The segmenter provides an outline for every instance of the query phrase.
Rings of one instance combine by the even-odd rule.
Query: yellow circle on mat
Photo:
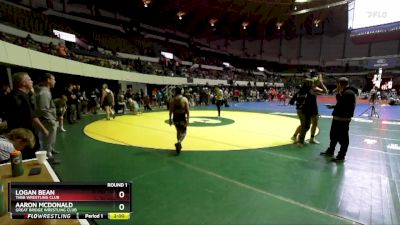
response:
[[[299,126],[299,122],[298,118],[261,113],[230,111],[223,111],[221,116],[232,122],[218,125],[219,119],[215,116],[217,111],[190,111],[190,121],[194,125],[187,128],[187,135],[182,144],[184,151],[217,151],[242,150],[278,146],[292,143],[291,138],[295,130]],[[141,115],[129,115],[119,116],[111,120],[101,120],[88,124],[84,129],[84,133],[92,138],[109,143],[141,147],[168,150],[175,150],[174,144],[176,143],[176,131],[174,126],[169,126],[168,121],[169,112],[157,112],[145,113]],[[200,122],[211,124],[211,126],[194,126]]]

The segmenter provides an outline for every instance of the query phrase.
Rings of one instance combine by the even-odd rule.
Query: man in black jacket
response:
[[[34,105],[31,100],[30,93],[33,88],[33,83],[28,73],[24,72],[19,72],[14,74],[12,78],[14,87],[11,97],[9,101],[7,119],[8,130],[10,131],[16,128],[24,128],[30,130],[34,135],[35,133],[35,128],[41,131],[45,136],[49,136],[49,132],[39,119],[39,117],[36,113],[34,109]],[[22,151],[23,159],[29,159],[35,157],[35,151],[40,147],[37,140],[36,145],[33,149]],[[35,139],[38,140],[38,137],[35,135]]]
[[[335,148],[338,141],[340,145],[340,150],[337,156],[331,161],[338,162],[343,162],[345,159],[349,144],[349,125],[354,114],[355,107],[356,101],[356,96],[357,90],[349,86],[349,82],[347,78],[343,77],[338,80],[337,93],[336,97],[337,103],[335,106],[327,105],[328,108],[333,108],[333,113],[332,111],[333,118],[331,126],[330,135],[330,146],[325,152],[321,152],[321,155],[332,156],[334,155]]]

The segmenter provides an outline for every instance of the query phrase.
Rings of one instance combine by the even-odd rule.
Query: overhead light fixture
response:
[[[244,30],[246,30],[248,25],[249,25],[249,22],[246,21],[242,23],[242,26]]]
[[[177,14],[179,20],[182,20],[184,15],[186,15],[186,13],[182,11],[179,11]]]
[[[283,24],[282,22],[277,22],[276,25],[277,29],[280,30]]]
[[[316,28],[317,27],[318,27],[321,21],[322,20],[317,19],[313,21],[313,22]]]
[[[210,25],[213,27],[215,26],[215,24],[218,20],[214,18],[213,18],[209,20]]]
[[[304,3],[311,2],[311,0],[295,0],[295,3]]]
[[[350,0],[343,0],[341,1],[332,3],[325,5],[320,6],[306,9],[302,9],[291,13],[291,15],[297,15],[304,14],[316,11],[327,9],[339,6],[348,4],[348,1]],[[305,3],[303,2],[299,2],[296,0],[296,3]],[[303,0],[298,0],[301,1]]]
[[[294,8],[295,12],[297,10],[297,6],[295,4]]]
[[[229,67],[230,67],[230,63],[226,62],[221,63],[224,65],[222,66]]]
[[[144,7],[147,8],[148,6],[151,2],[151,0],[143,0]]]

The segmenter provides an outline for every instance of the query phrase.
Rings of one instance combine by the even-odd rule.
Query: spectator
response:
[[[35,138],[33,134],[30,130],[23,128],[17,128],[12,130],[4,136],[0,136],[0,164],[8,162],[10,158],[10,153],[14,150],[18,150],[22,151],[23,156],[24,155],[23,153],[26,148],[33,148],[35,145]]]
[[[63,45],[65,44],[59,43],[56,49],[57,49],[57,55],[64,58],[68,58],[69,56],[69,52],[68,48],[67,48]]]
[[[46,128],[49,132],[46,134],[40,131],[38,132],[39,136],[40,143],[43,150],[47,151],[47,157],[49,158],[49,162],[55,164],[59,162],[54,159],[53,154],[58,154],[59,152],[55,150],[56,137],[57,133],[57,124],[56,107],[52,98],[52,95],[50,91],[51,88],[54,88],[56,82],[54,76],[49,73],[45,73],[40,79],[40,84],[37,92],[35,96],[36,101],[36,112],[41,122]]]
[[[64,95],[62,95],[61,98],[56,99],[55,98],[54,103],[56,107],[57,119],[59,122],[59,127],[62,132],[63,132],[67,131],[65,130],[63,124],[64,126],[64,118],[67,108],[67,97]]]
[[[106,111],[106,119],[109,121],[112,115],[114,119],[115,118],[115,114],[112,110],[112,109],[115,105],[115,101],[113,92],[109,89],[107,84],[103,84],[102,89],[101,105],[103,106],[105,111]]]
[[[12,78],[15,89],[13,91],[10,99],[10,103],[8,108],[7,115],[8,131],[17,128],[25,128],[35,133],[35,127],[46,136],[49,135],[49,132],[43,124],[42,124],[34,110],[34,106],[29,95],[29,94],[33,89],[33,83],[28,73],[24,72],[20,72],[14,74]],[[23,158],[34,158],[35,156],[34,151],[40,148],[37,140],[35,147],[29,151],[23,151]]]

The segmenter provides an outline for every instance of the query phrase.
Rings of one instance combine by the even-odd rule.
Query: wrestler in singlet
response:
[[[176,96],[173,101],[173,121],[175,126],[183,126],[185,129],[186,127],[186,117],[185,104],[184,97],[180,95],[181,96]]]
[[[176,96],[174,98],[171,102],[170,107],[169,117],[171,126],[173,121],[177,131],[177,142],[175,145],[176,151],[178,155],[179,155],[182,148],[182,144],[181,144],[184,139],[186,135],[186,132],[189,119],[189,109],[188,100],[184,97],[182,95],[183,92],[181,88],[177,87],[176,89],[175,87],[175,92]]]

